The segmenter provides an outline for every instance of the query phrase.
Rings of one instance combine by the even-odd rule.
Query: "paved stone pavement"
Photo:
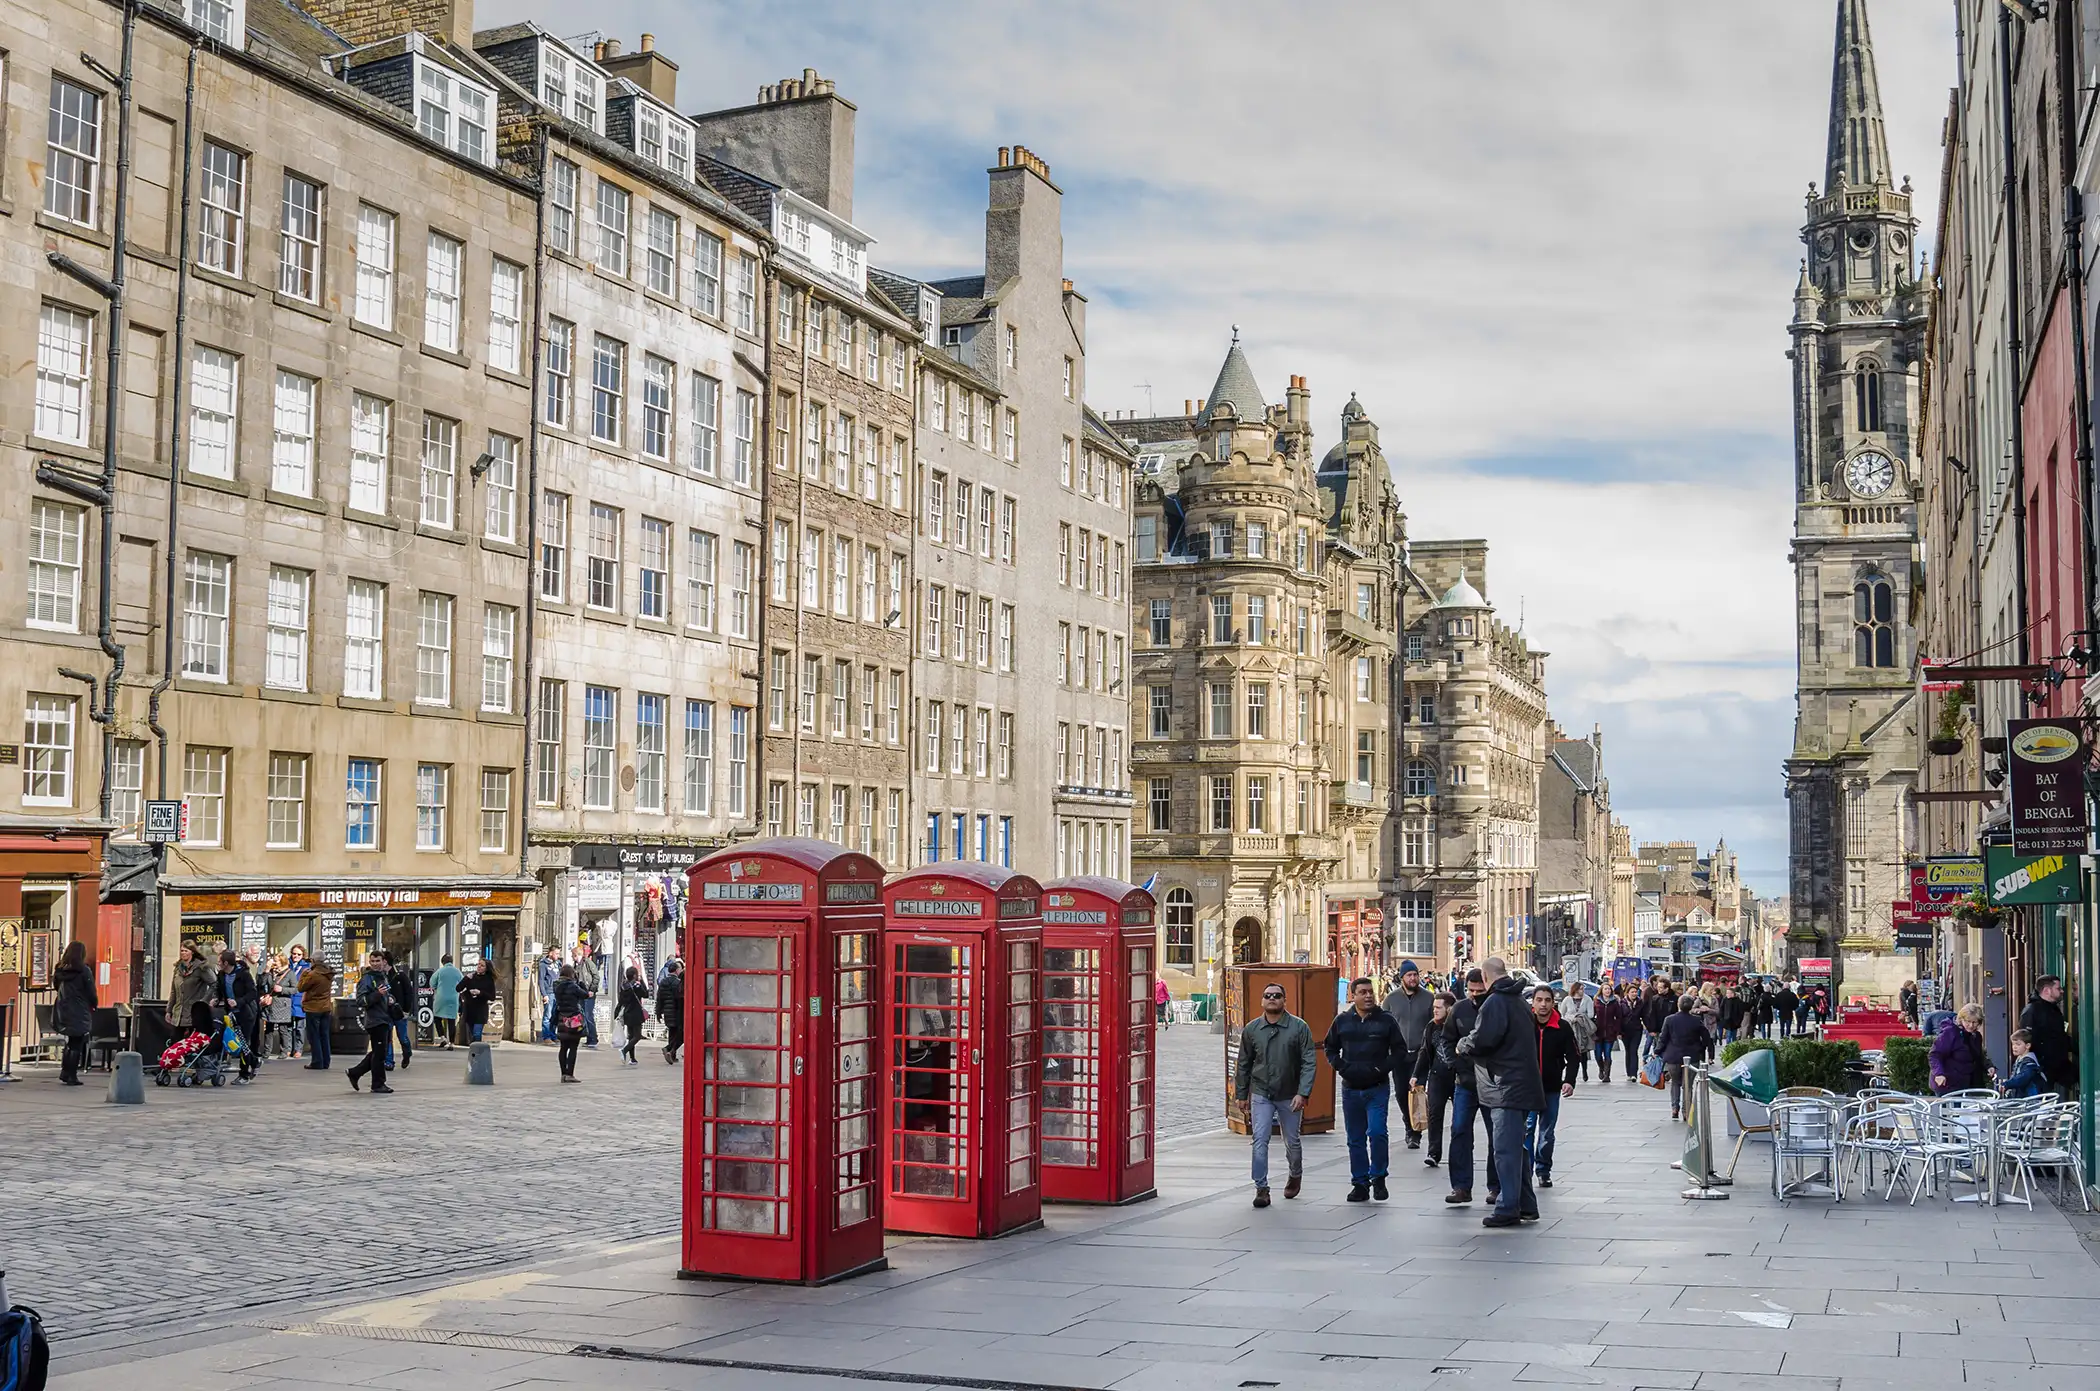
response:
[[[252,1086],[192,1091],[150,1087],[144,1109],[105,1105],[99,1076],[83,1089],[58,1088],[55,1068],[22,1067],[23,1081],[0,1088],[0,1170],[9,1176],[0,1210],[0,1262],[14,1299],[41,1309],[56,1339],[235,1313],[262,1303],[353,1292],[386,1282],[470,1272],[526,1255],[543,1258],[676,1231],[678,1222],[678,1075],[645,1046],[643,1066],[623,1070],[611,1044],[581,1053],[582,1087],[559,1087],[553,1049],[509,1043],[496,1049],[497,1088],[464,1087],[464,1054],[421,1050],[389,1099],[352,1094],[338,1069],[324,1076],[278,1060]],[[1158,1126],[1165,1137],[1221,1125],[1222,1040],[1201,1026],[1169,1029],[1161,1039]],[[362,1211],[384,1210],[384,1241],[361,1235]]]
[[[1758,1186],[1768,1161],[1753,1149],[1730,1202],[1686,1204],[1670,1168],[1678,1136],[1654,1092],[1617,1084],[1583,1089],[1564,1108],[1555,1188],[1541,1194],[1544,1221],[1516,1232],[1484,1231],[1478,1210],[1444,1207],[1445,1176],[1397,1150],[1391,1203],[1346,1205],[1346,1163],[1338,1136],[1309,1139],[1307,1195],[1259,1213],[1247,1206],[1244,1141],[1210,1132],[1162,1145],[1158,1200],[1123,1210],[1053,1208],[1043,1230],[987,1243],[895,1238],[887,1271],[818,1290],[678,1282],[674,1241],[648,1238],[581,1256],[530,1259],[473,1280],[411,1282],[265,1313],[217,1332],[90,1338],[62,1346],[56,1389],[364,1386],[479,1391],[587,1386],[835,1391],[858,1384],[1161,1391],[1221,1387],[1401,1391],[1523,1385],[1739,1391],[1930,1391],[1975,1386],[2036,1391],[2090,1391],[2100,1383],[2100,1270],[2057,1212],[1857,1201],[1777,1203]],[[490,1221],[491,1241],[515,1240],[510,1227]]]

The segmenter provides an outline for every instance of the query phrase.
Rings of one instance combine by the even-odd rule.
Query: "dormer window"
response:
[[[638,100],[635,104],[635,130],[636,152],[649,162],[684,177],[690,177],[692,136],[690,127],[683,120],[648,102]]]
[[[492,163],[490,114],[494,103],[494,92],[445,68],[419,57],[415,60],[418,128],[425,137],[458,154],[481,163]]]
[[[244,46],[245,23],[244,0],[187,0],[184,12],[189,23],[206,37],[222,44]]]
[[[559,46],[550,41],[542,43],[540,69],[542,102],[552,110],[598,133],[602,133],[602,76]]]

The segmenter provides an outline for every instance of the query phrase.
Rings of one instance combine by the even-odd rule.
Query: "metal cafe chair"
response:
[[[1843,1185],[1838,1163],[1838,1111],[1834,1097],[1781,1095],[1768,1107],[1773,1139],[1773,1170],[1772,1189],[1774,1198],[1823,1197],[1842,1202]]]
[[[2034,1170],[2054,1169],[2056,1179],[2056,1205],[2062,1209],[2064,1184],[2067,1171],[2076,1184],[2084,1212],[2093,1211],[2083,1176],[2082,1154],[2079,1147],[2080,1109],[2078,1103],[2054,1103],[2044,1107],[2024,1110],[2007,1117],[2000,1137],[1999,1158],[2014,1168],[2013,1190],[2000,1196],[2003,1202],[2020,1202],[2032,1207]]]
[[[1896,1128],[1894,1116],[1903,1103],[1893,1099],[1896,1093],[1855,1097],[1839,1106],[1838,1165],[1841,1174],[1848,1174],[1869,1191],[1876,1185],[1877,1160],[1899,1166],[1904,1146]]]
[[[1915,1170],[1916,1176],[1911,1185],[1909,1203],[1914,1206],[1920,1191],[1938,1192],[1938,1176],[1944,1170],[1952,1183],[1955,1166],[1970,1157],[1971,1149],[1966,1141],[1948,1141],[1937,1138],[1930,1108],[1921,1101],[1911,1100],[1885,1105],[1878,1114],[1886,1117],[1895,1147],[1893,1155],[1895,1161],[1883,1200],[1890,1198],[1906,1172]]]

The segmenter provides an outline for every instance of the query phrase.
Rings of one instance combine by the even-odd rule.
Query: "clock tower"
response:
[[[1792,546],[1797,626],[1797,705],[1793,753],[1785,764],[1790,826],[1790,948],[1793,958],[1827,957],[1864,992],[1883,993],[1880,978],[1895,970],[1891,902],[1907,890],[1904,798],[1916,777],[1919,722],[1913,609],[1917,572],[1919,474],[1917,464],[1920,369],[1930,290],[1918,279],[1910,184],[1891,178],[1865,0],[1838,0],[1833,81],[1824,187],[1809,189],[1792,327],[1796,516]]]

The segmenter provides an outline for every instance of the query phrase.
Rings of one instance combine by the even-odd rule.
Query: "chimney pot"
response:
[[[817,71],[813,68],[805,68],[803,71],[803,80],[806,88],[814,86],[818,76]]]
[[[1067,278],[1062,281],[1063,292],[1068,294],[1072,293],[1074,288],[1073,281]]]
[[[622,42],[616,38],[610,38],[603,41],[601,45],[601,53],[602,59],[610,59],[617,58],[622,50]]]
[[[654,37],[652,33],[644,32],[640,38],[640,52],[649,53],[654,51]]]

